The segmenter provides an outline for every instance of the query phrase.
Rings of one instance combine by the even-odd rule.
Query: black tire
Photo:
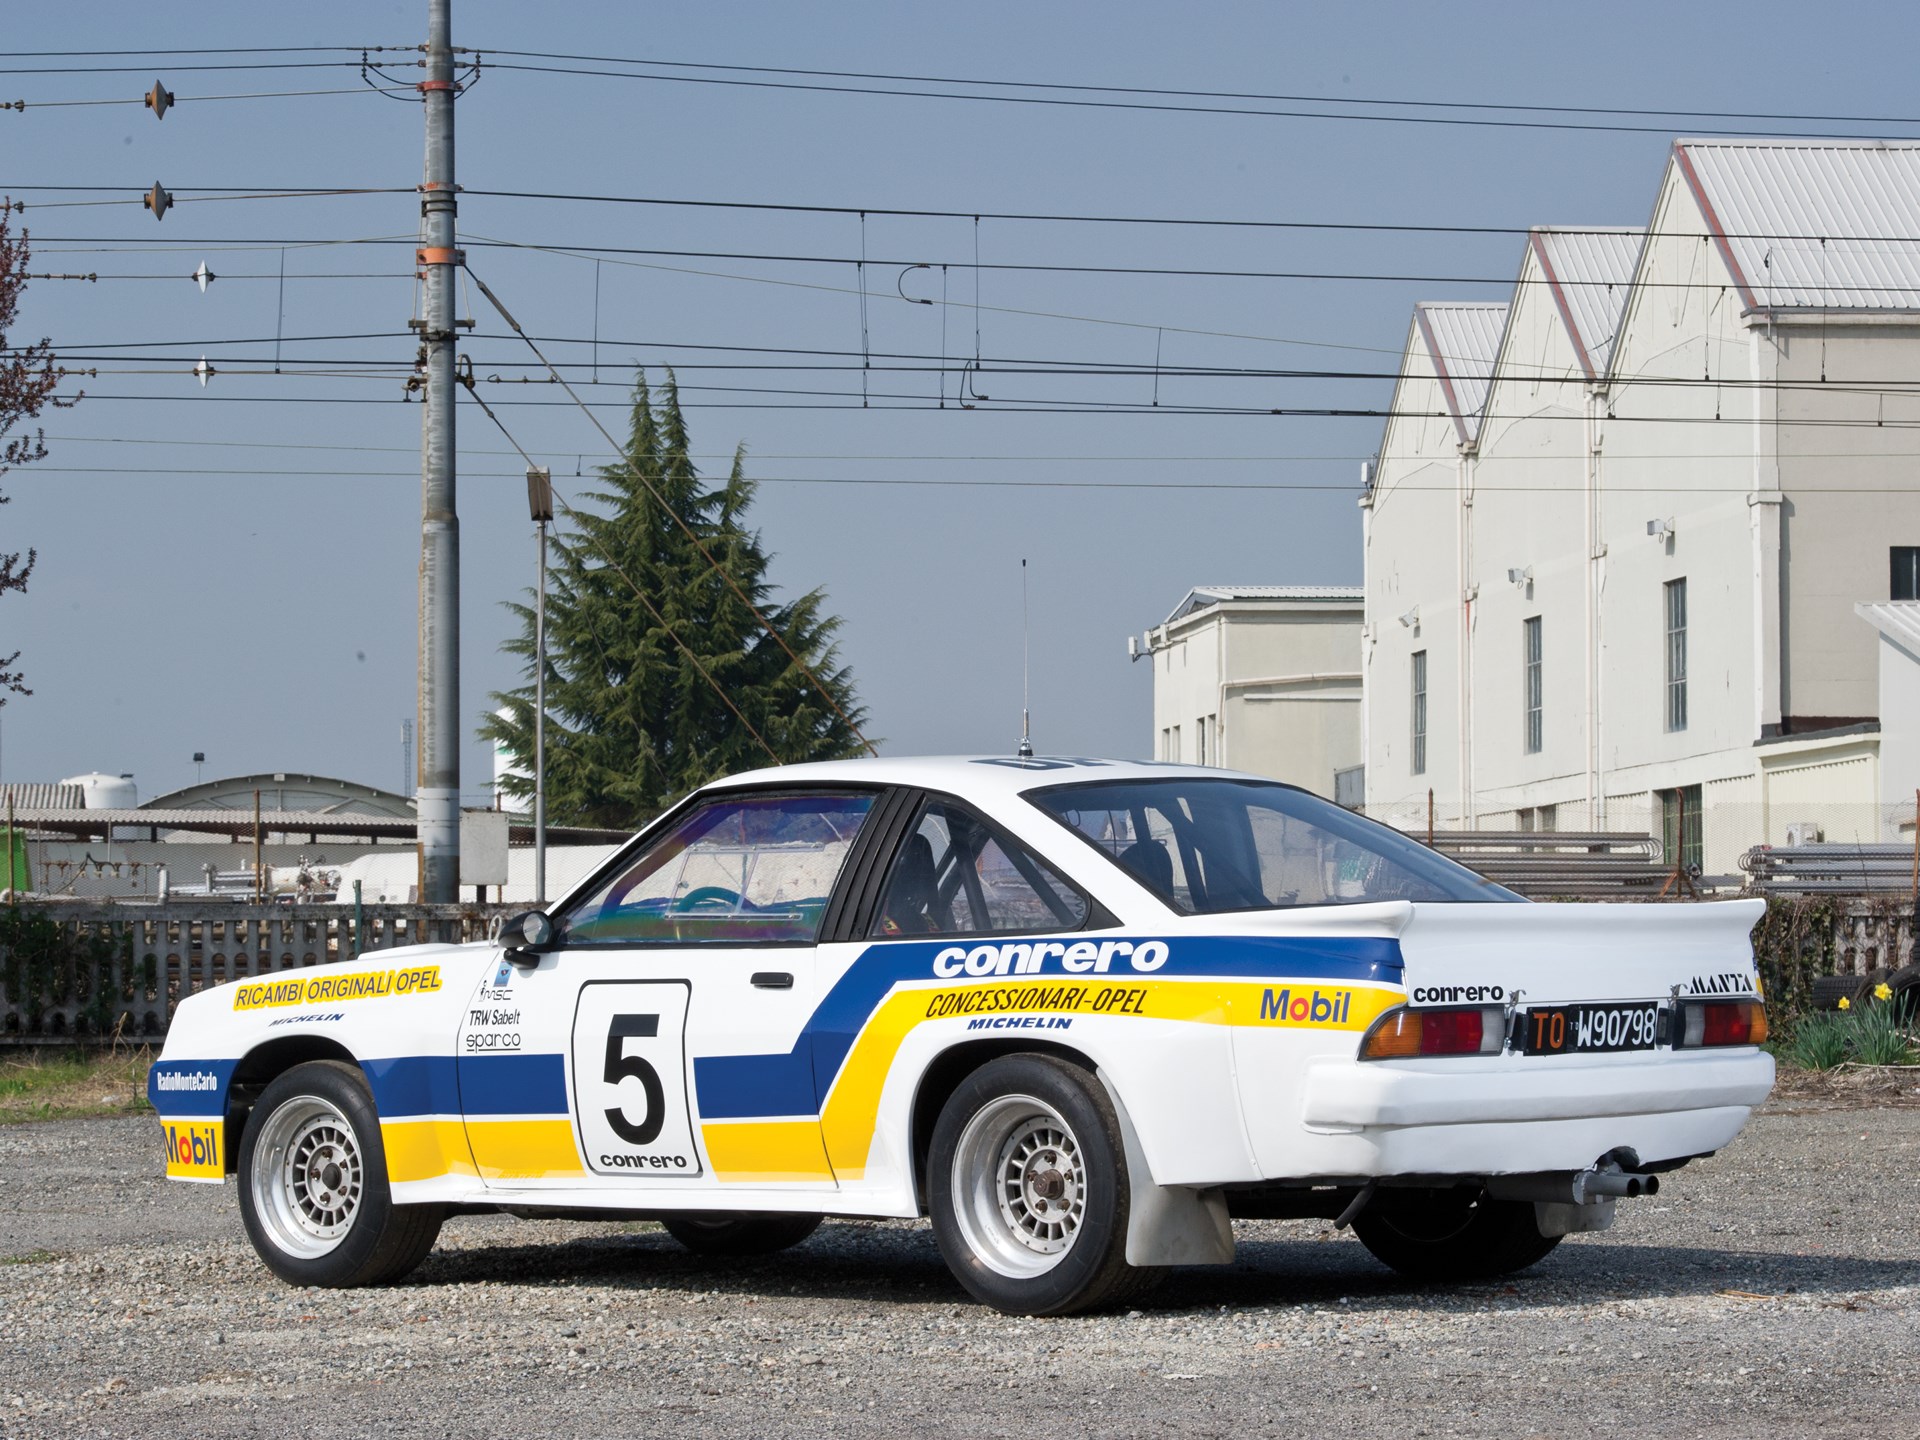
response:
[[[1130,1207],[1129,1177],[1117,1115],[1105,1089],[1094,1075],[1051,1055],[1013,1054],[990,1061],[962,1081],[943,1107],[933,1132],[928,1165],[928,1189],[933,1231],[944,1259],[969,1294],[1005,1314],[1035,1316],[1068,1314],[1120,1303],[1143,1292],[1163,1277],[1165,1269],[1129,1266],[1124,1255]]]
[[[346,1288],[391,1283],[414,1269],[430,1251],[447,1212],[440,1206],[399,1206],[392,1202],[379,1123],[370,1090],[358,1068],[333,1060],[299,1064],[270,1083],[252,1109],[237,1158],[241,1211],[248,1237],[267,1266],[289,1284]]]
[[[1356,1235],[1376,1258],[1408,1278],[1432,1282],[1453,1282],[1492,1278],[1525,1269],[1541,1260],[1558,1245],[1561,1237],[1543,1236],[1538,1229],[1533,1202],[1495,1201],[1471,1186],[1442,1190],[1385,1191],[1352,1222]]]
[[[695,1254],[717,1257],[750,1257],[775,1253],[803,1242],[820,1226],[824,1216],[813,1214],[712,1212],[687,1212],[661,1216],[661,1224],[680,1243]]]

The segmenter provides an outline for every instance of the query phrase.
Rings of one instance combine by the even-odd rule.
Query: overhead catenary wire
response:
[[[614,439],[587,405],[555,370],[556,381],[565,389],[610,447],[692,542],[715,573],[719,575],[765,631],[787,655],[870,754],[877,756],[878,751],[811,669],[793,650],[779,630],[768,621],[731,574],[714,559],[704,543]],[[546,357],[484,281],[468,267],[463,266],[475,285],[511,328],[545,364]]]

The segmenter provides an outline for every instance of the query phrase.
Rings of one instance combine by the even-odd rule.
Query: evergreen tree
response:
[[[766,573],[770,558],[744,520],[756,492],[737,449],[726,484],[709,489],[696,472],[674,378],[671,372],[657,405],[642,373],[636,382],[625,462],[600,468],[601,489],[582,498],[597,509],[577,509],[565,534],[554,536],[547,605],[547,812],[550,823],[633,828],[710,779],[775,763],[733,711],[737,708],[783,763],[850,757],[864,748],[854,729],[864,717],[848,670],[836,662],[838,619],[826,614],[819,589],[786,604],[772,603]],[[527,685],[492,697],[505,714],[489,714],[480,732],[532,773],[534,613],[530,605],[510,604],[522,631],[503,648],[526,659]],[[833,696],[839,714],[750,611],[737,586]],[[508,778],[501,787],[510,798],[531,803],[532,782]],[[696,534],[715,564],[704,557],[673,514]]]

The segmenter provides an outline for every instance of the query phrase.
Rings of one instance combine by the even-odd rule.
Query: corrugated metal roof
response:
[[[1920,309],[1920,142],[1811,140],[1722,141],[1676,140],[1673,159],[1706,214],[1709,228],[1741,288],[1746,308],[1908,311]]]
[[[1604,376],[1630,291],[1645,233],[1633,228],[1600,227],[1583,229],[1543,227],[1533,230],[1531,240],[1548,273],[1555,297],[1590,377]]]
[[[0,785],[0,807],[10,800],[17,810],[37,809],[74,810],[83,808],[85,804],[85,792],[83,786],[61,783],[29,783]]]
[[[1854,606],[1856,613],[1887,637],[1920,659],[1920,602],[1903,601],[1899,602],[1861,603]]]
[[[1195,611],[1218,603],[1249,600],[1271,600],[1344,604],[1361,604],[1364,597],[1363,588],[1354,586],[1267,585],[1215,585],[1193,587],[1163,623],[1171,623]]]
[[[1509,307],[1505,304],[1465,304],[1423,302],[1415,306],[1417,322],[1446,395],[1457,432],[1463,444],[1472,442],[1477,436]]]

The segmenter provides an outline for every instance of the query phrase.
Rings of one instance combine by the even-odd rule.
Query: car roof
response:
[[[1031,757],[962,755],[958,756],[885,756],[774,767],[741,773],[710,784],[705,790],[784,784],[856,784],[910,786],[965,796],[1010,796],[1063,784],[1205,776],[1278,784],[1269,777],[1191,765],[1084,757],[1036,755]]]

